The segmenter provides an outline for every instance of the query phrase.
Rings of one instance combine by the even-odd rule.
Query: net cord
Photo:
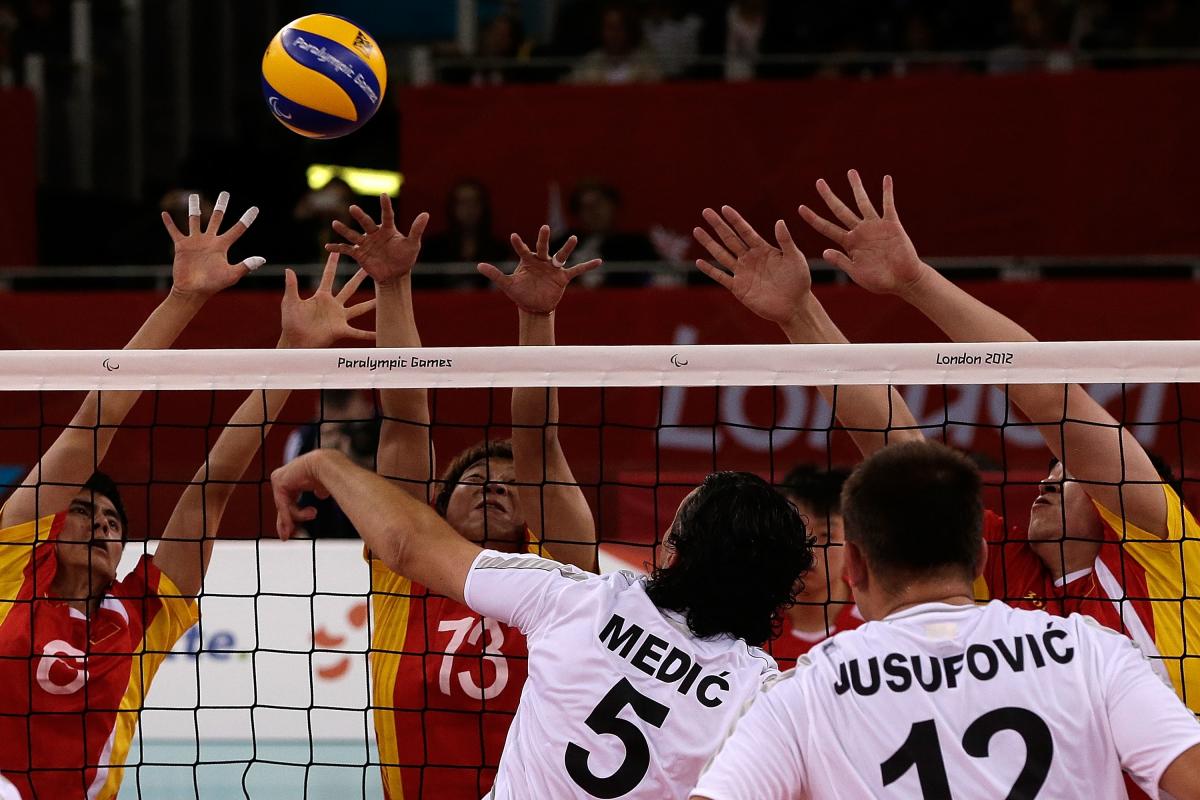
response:
[[[205,350],[68,350],[0,351],[0,391],[123,390],[167,390],[379,388],[571,387],[978,384],[1100,383],[1200,383],[1200,341],[1089,341],[1077,342],[755,345],[540,346],[513,347],[324,349],[318,350],[211,349]]]

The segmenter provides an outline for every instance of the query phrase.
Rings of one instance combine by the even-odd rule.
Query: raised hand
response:
[[[879,294],[903,294],[921,278],[930,268],[921,261],[901,223],[895,207],[892,178],[886,175],[883,180],[883,216],[879,215],[870,201],[857,170],[849,170],[848,176],[859,214],[855,213],[842,202],[823,179],[816,182],[817,190],[842,226],[821,217],[806,206],[799,206],[800,216],[818,232],[834,241],[841,249],[828,249],[823,252],[823,257],[845,272],[858,284],[869,291]]]
[[[480,263],[476,269],[490,280],[523,311],[534,314],[549,314],[555,310],[571,280],[600,266],[603,261],[595,259],[570,267],[564,266],[577,244],[577,238],[572,235],[552,258],[549,254],[550,227],[544,224],[539,230],[535,251],[531,251],[518,234],[512,233],[510,240],[519,258],[518,266],[510,276],[492,264]]]
[[[202,298],[206,298],[234,284],[248,273],[265,264],[265,259],[257,256],[248,258],[235,265],[228,263],[228,250],[246,231],[259,214],[258,207],[250,207],[230,229],[222,234],[218,233],[229,202],[229,193],[224,191],[219,194],[207,226],[201,231],[201,212],[199,194],[189,195],[188,234],[181,233],[168,212],[162,214],[163,223],[174,244],[173,279],[173,291]]]
[[[331,243],[326,245],[327,251],[351,257],[379,284],[386,284],[397,280],[409,274],[415,264],[421,246],[421,238],[429,219],[429,214],[424,212],[415,218],[407,235],[400,233],[396,227],[394,213],[390,197],[385,193],[380,195],[381,217],[379,225],[357,205],[350,206],[349,211],[364,231],[360,233],[336,219],[332,224],[334,231],[351,243]]]
[[[715,239],[703,227],[695,227],[693,233],[698,242],[707,250],[721,267],[699,258],[696,263],[700,270],[728,290],[749,309],[761,317],[783,325],[796,314],[811,289],[811,276],[806,259],[795,243],[785,223],[781,219],[774,224],[778,248],[764,240],[734,208],[723,205],[720,215],[712,209],[705,209],[701,214],[720,240]]]
[[[327,347],[342,339],[352,339],[374,341],[376,332],[356,328],[350,325],[350,321],[372,310],[377,302],[373,299],[347,307],[346,304],[367,276],[366,270],[359,269],[343,286],[337,294],[332,293],[339,257],[336,253],[330,253],[318,289],[310,298],[300,299],[296,272],[290,269],[285,271],[285,291],[281,306],[283,336],[286,346],[294,348],[318,348]]]
[[[294,534],[298,523],[313,520],[317,514],[317,508],[299,506],[299,497],[305,492],[315,492],[320,498],[328,497],[329,493],[322,484],[317,474],[318,462],[330,454],[329,448],[319,448],[295,459],[274,470],[271,475],[271,489],[277,512],[276,524],[277,534],[281,540],[287,540]]]

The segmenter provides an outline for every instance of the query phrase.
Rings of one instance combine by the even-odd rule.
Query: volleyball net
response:
[[[199,481],[204,493],[236,487],[223,516],[199,606],[199,621],[156,653],[147,644],[134,661],[155,658],[156,673],[143,701],[124,701],[125,719],[141,708],[136,732],[131,729],[120,796],[383,797],[384,780],[398,781],[405,797],[479,797],[487,789],[525,672],[520,638],[466,613],[448,612],[406,581],[387,579],[367,557],[349,519],[330,501],[307,498],[319,511],[304,540],[276,540],[270,470],[312,448],[333,447],[375,470],[392,427],[421,428],[428,446],[427,474],[405,480],[435,499],[445,467],[472,445],[512,437],[511,390],[558,391],[556,434],[595,522],[594,560],[600,570],[652,570],[679,503],[709,472],[752,471],[792,495],[806,514],[821,556],[796,607],[784,615],[781,638],[770,645],[785,668],[810,644],[853,618],[852,601],[841,582],[835,472],[862,459],[855,438],[917,433],[968,453],[984,475],[991,571],[978,594],[1059,613],[1090,612],[1133,637],[1194,710],[1200,704],[1200,568],[1200,538],[1187,508],[1195,493],[1200,435],[1200,341],[999,344],[452,348],[291,351],[53,351],[0,353],[0,490],[9,496],[72,418],[85,391],[142,391],[99,467],[118,483],[129,523],[121,577],[150,551],[240,402],[270,408],[269,391],[295,390],[280,411],[246,422],[258,451],[238,478]],[[1049,425],[1030,422],[1013,404],[1012,386],[1061,384],[1060,446],[1073,426],[1094,424],[1108,430],[1113,448],[1128,448],[1117,423],[1158,459],[1169,498],[1162,530],[1142,531],[1127,523],[1128,509],[1058,505],[1061,539],[1030,547],[1030,510],[1050,472]],[[40,650],[32,620],[21,637],[11,623],[52,587],[22,592],[30,554],[46,539],[19,541],[1,538],[0,662],[23,665],[30,684],[0,715],[36,729],[38,680],[64,692],[90,664],[81,656]],[[847,394],[862,386],[888,387],[881,424],[859,427],[843,421]],[[426,389],[429,422],[387,417],[380,391]],[[1116,423],[1090,423],[1071,417],[1066,384],[1082,384]],[[538,520],[525,520],[541,534],[527,545],[553,556],[568,543]],[[494,451],[479,481],[505,485],[504,451]],[[1068,479],[1086,469],[1087,452],[1067,450],[1063,460]],[[1094,482],[1125,486],[1123,475]],[[540,490],[562,483],[544,475]],[[87,424],[97,442],[106,430]],[[39,516],[61,511],[38,504]]]

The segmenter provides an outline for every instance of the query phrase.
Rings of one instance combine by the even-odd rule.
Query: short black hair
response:
[[[128,519],[118,486],[111,477],[100,471],[95,471],[82,486],[82,490],[106,497],[113,505],[121,524],[122,540],[126,537],[128,530]]]
[[[1161,455],[1154,451],[1146,450],[1147,455],[1162,482],[1172,488],[1177,494],[1182,493],[1182,482],[1176,476],[1169,462]],[[1049,463],[1048,471],[1053,469],[1060,462],[1057,457],[1051,456]]]
[[[781,489],[786,495],[807,505],[815,516],[824,518],[841,514],[841,494],[844,484],[850,473],[848,469],[843,468],[821,469],[811,464],[799,464],[785,475]]]
[[[814,563],[811,540],[796,508],[759,476],[743,472],[720,472],[709,475],[680,509],[665,543],[676,555],[670,564],[655,569],[647,585],[647,594],[657,607],[683,613],[690,631],[700,639],[725,634],[758,646],[777,632],[782,611],[794,604],[796,593],[802,589],[801,577]]]
[[[482,440],[462,451],[452,460],[443,474],[439,490],[434,501],[434,508],[440,516],[445,517],[450,499],[463,474],[479,461],[498,459],[513,460],[512,440]]]
[[[965,455],[933,441],[912,441],[886,446],[862,462],[850,475],[843,490],[842,503],[846,540],[860,547],[871,568],[879,573],[885,582],[949,570],[959,571],[968,579],[973,579],[982,555],[983,498],[981,473]]]

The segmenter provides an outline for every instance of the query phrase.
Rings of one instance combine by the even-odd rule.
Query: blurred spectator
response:
[[[515,15],[505,13],[495,17],[485,26],[480,37],[478,56],[485,61],[471,76],[470,83],[475,86],[496,85],[513,82],[519,75],[511,65],[486,64],[487,60],[512,60],[528,55],[529,49],[522,23]]]
[[[618,232],[616,219],[621,203],[620,193],[613,187],[596,181],[584,181],[577,186],[569,200],[569,210],[575,225],[553,244],[552,251],[558,248],[571,235],[577,235],[579,242],[570,263],[577,263],[594,258],[601,258],[609,262],[658,260],[658,255],[647,236],[640,232]],[[606,285],[642,285],[646,276],[613,274],[606,277],[602,268],[581,278],[585,285],[595,285],[603,281]]]
[[[989,58],[988,71],[993,74],[1003,74],[1034,69],[1044,69],[1051,72],[1064,72],[1072,70],[1076,61],[1069,44],[1070,23],[1074,12],[1073,8],[1060,0],[1012,0],[1009,42],[996,49]]]
[[[1153,0],[1144,4],[1143,18],[1134,38],[1134,45],[1138,47],[1151,48],[1196,47],[1200,42],[1200,5],[1193,0],[1185,2],[1178,0]]]
[[[662,73],[651,51],[642,43],[642,30],[639,21],[628,7],[623,5],[610,5],[605,7],[601,20],[600,48],[587,54],[576,66],[569,77],[570,82],[584,84],[622,84],[660,80]]]
[[[379,437],[380,423],[369,395],[356,390],[322,390],[316,421],[296,429],[288,436],[283,455],[285,463],[318,448],[337,449],[363,468],[374,470]],[[317,508],[317,515],[314,520],[304,523],[303,527],[311,538],[357,538],[357,534],[349,520],[332,499],[321,499],[310,493],[301,496],[300,506]]]
[[[16,60],[14,44],[15,31],[18,25],[18,19],[15,5],[11,2],[0,2],[0,88],[10,87],[16,83]]]
[[[766,0],[733,0],[726,15],[725,74],[726,80],[735,81],[748,80],[754,78],[766,25]]]
[[[664,77],[673,78],[683,75],[696,63],[700,50],[701,35],[704,21],[701,16],[688,8],[688,4],[679,0],[653,0],[643,22],[643,32],[645,40],[661,68]]]
[[[340,178],[335,177],[320,189],[311,190],[302,195],[293,212],[294,221],[304,230],[304,252],[322,252],[325,244],[335,241],[341,241],[332,230],[332,222],[337,219],[352,227],[355,223],[348,210],[349,206],[356,202],[357,196],[349,184]]]
[[[494,236],[490,196],[485,186],[476,179],[459,180],[447,195],[445,213],[448,227],[443,233],[426,236],[422,244],[421,261],[427,263],[502,261],[509,259],[512,253],[509,247]],[[479,286],[487,284],[487,280],[475,274],[435,281],[436,286]]]
[[[505,12],[492,17],[482,28],[473,59],[443,69],[440,74],[443,82],[479,86],[492,86],[528,80],[538,74],[527,67],[518,67],[512,62],[529,59],[534,45],[526,37],[524,26],[516,13]],[[446,46],[444,54],[460,59],[463,54],[452,46]]]

